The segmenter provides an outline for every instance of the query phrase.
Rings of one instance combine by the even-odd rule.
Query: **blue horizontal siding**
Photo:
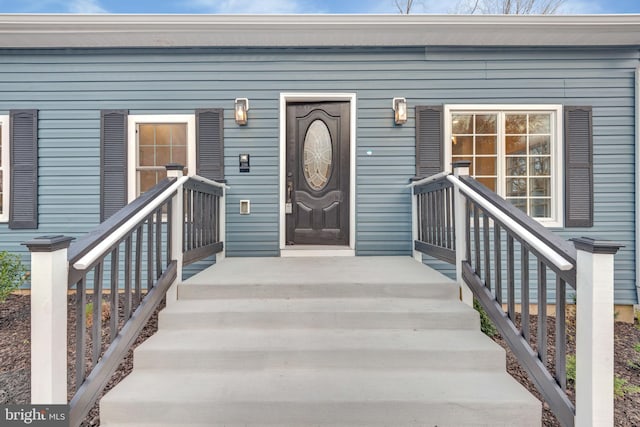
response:
[[[411,254],[410,190],[405,187],[415,171],[415,124],[413,107],[406,125],[394,126],[390,102],[393,97],[406,96],[410,106],[455,103],[536,103],[574,105],[593,105],[594,123],[595,228],[560,230],[562,237],[584,235],[621,240],[627,245],[616,258],[616,300],[620,303],[636,303],[634,236],[634,74],[638,61],[637,49],[504,49],[428,48],[384,49],[343,48],[339,49],[177,49],[58,51],[0,51],[0,115],[19,108],[39,109],[39,176],[40,228],[32,231],[9,231],[5,224],[0,224],[1,247],[25,253],[19,243],[38,235],[57,233],[79,236],[96,226],[99,216],[99,110],[104,109],[128,109],[131,114],[189,114],[199,107],[225,108],[225,172],[230,188],[227,199],[227,251],[229,256],[275,256],[279,255],[279,95],[283,92],[349,92],[357,95],[356,188],[356,248],[358,255]],[[238,127],[233,120],[233,99],[246,96],[252,103],[247,127]],[[239,174],[237,160],[240,153],[251,153],[251,173]],[[251,199],[252,215],[239,216],[239,201]]]

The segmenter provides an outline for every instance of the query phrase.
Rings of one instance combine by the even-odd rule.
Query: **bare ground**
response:
[[[20,295],[11,295],[5,303],[0,303],[0,404],[28,404],[30,399],[30,301],[28,296]],[[640,426],[640,394],[633,391],[632,387],[640,387],[640,346],[636,346],[640,341],[640,325],[615,322],[615,369],[616,375],[626,381],[624,395],[615,398],[615,426]],[[539,394],[525,373],[518,365],[512,354],[507,348],[507,371],[539,398]],[[129,352],[112,377],[105,392],[114,386],[131,371],[133,364],[133,351]],[[134,347],[142,342],[157,330],[157,309],[143,330]],[[100,424],[97,404],[90,412],[83,423],[83,427],[96,426]],[[544,405],[543,412],[543,426],[560,426],[554,416]],[[548,345],[552,350],[554,342],[554,319],[550,316],[548,325],[549,335]],[[575,336],[575,322],[573,318],[568,318],[568,336]],[[535,336],[536,316],[531,316],[531,334]],[[69,364],[73,367],[74,351],[69,347]],[[504,340],[498,336],[493,339],[506,348]],[[573,398],[573,385],[569,384],[569,395]],[[104,327],[103,339],[108,332],[108,327]],[[69,331],[70,341],[73,337],[73,331]],[[572,352],[573,348],[571,341],[568,350]],[[75,314],[72,309],[69,314],[72,318]],[[73,374],[69,378],[73,382]]]

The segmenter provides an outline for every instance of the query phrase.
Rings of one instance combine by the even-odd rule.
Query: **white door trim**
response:
[[[280,93],[280,201],[279,205],[280,219],[279,231],[281,256],[288,256],[283,252],[287,251],[285,238],[286,236],[286,217],[285,210],[286,196],[285,192],[286,184],[286,107],[288,102],[312,102],[335,101],[346,101],[350,103],[350,175],[349,226],[349,243],[350,255],[355,255],[355,215],[356,187],[355,183],[356,169],[356,93]],[[318,255],[318,251],[297,251],[311,254]],[[329,246],[327,253],[332,252]]]

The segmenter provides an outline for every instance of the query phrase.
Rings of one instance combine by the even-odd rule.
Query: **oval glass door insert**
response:
[[[317,119],[311,123],[306,134],[303,147],[304,167],[303,169],[305,178],[308,184],[313,190],[320,191],[327,185],[331,174],[332,162],[332,146],[330,133],[325,123],[321,120]]]

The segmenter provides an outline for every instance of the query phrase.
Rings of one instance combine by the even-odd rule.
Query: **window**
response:
[[[470,175],[532,217],[549,226],[560,226],[562,222],[562,176],[561,172],[562,156],[560,137],[561,133],[562,106],[447,106],[445,112],[445,123],[446,140],[452,142],[445,147],[446,158],[451,161],[470,160]]]
[[[178,163],[186,166],[185,173],[190,174],[195,174],[195,117],[191,115],[130,115],[128,119],[129,147],[128,197],[130,202],[166,177],[165,165],[171,163]]]
[[[10,191],[9,182],[9,161],[10,157],[9,144],[9,116],[5,115],[6,116],[0,116],[0,222],[6,222],[9,218],[9,195]]]

